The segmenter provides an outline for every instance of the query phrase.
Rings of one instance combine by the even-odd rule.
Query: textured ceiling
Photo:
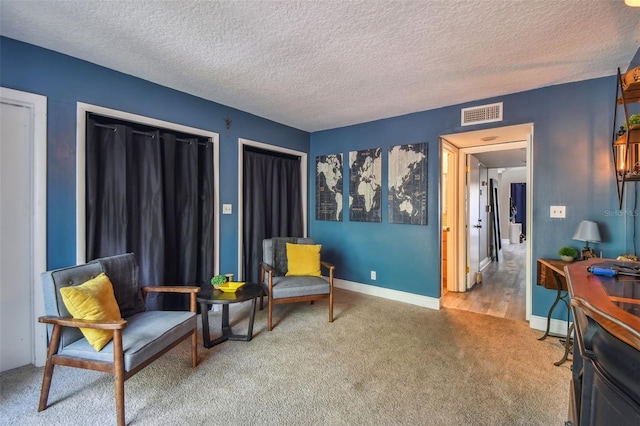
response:
[[[610,75],[619,67],[626,69],[640,43],[640,8],[629,8],[620,0],[516,0],[328,1],[196,1],[176,0],[163,2],[147,0],[109,1],[28,1],[0,0],[0,33],[4,36],[41,46],[307,131],[316,131],[441,107],[535,88]]]

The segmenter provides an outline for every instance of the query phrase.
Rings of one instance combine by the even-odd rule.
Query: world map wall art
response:
[[[353,151],[349,152],[349,217],[350,221],[373,222],[381,222],[381,179],[382,167],[381,148],[367,149],[369,150]]]
[[[338,154],[316,156],[316,220],[338,221],[342,221],[343,215],[343,154]]]
[[[393,223],[423,225],[427,225],[427,154],[428,144],[424,143],[401,145],[391,147],[389,151],[388,172],[388,207],[389,223]]]

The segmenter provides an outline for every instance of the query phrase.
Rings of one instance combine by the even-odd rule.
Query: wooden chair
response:
[[[158,287],[139,287],[137,266],[133,253],[94,260],[86,264],[46,272],[42,274],[46,316],[39,318],[39,322],[48,324],[50,338],[42,385],[38,411],[46,410],[54,366],[60,365],[106,372],[114,375],[117,422],[119,426],[125,425],[124,382],[182,341],[191,337],[191,364],[195,368],[198,362],[197,353],[196,294],[201,288],[192,286]],[[60,288],[80,285],[102,273],[106,273],[113,286],[114,294],[123,318],[119,320],[106,321],[79,319],[72,318],[62,299]],[[190,312],[171,311],[146,311],[144,300],[148,292],[174,292],[190,294]],[[79,327],[112,331],[112,341],[97,352],[80,331]]]
[[[263,258],[260,270],[260,280],[264,290],[260,300],[260,308],[263,309],[263,294],[268,295],[268,330],[271,331],[273,326],[272,318],[274,305],[281,304],[308,301],[312,303],[316,300],[329,299],[329,322],[333,322],[333,311],[334,265],[320,260],[320,267],[328,272],[328,279],[318,276],[287,276],[288,269],[286,249],[286,243],[314,245],[314,240],[310,238],[274,238],[263,240]]]

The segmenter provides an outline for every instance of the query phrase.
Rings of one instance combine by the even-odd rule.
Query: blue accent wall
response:
[[[619,210],[611,156],[611,138],[616,79],[611,77],[554,86],[423,112],[314,133],[311,137],[311,163],[319,155],[343,153],[346,162],[343,175],[344,217],[343,222],[315,221],[315,187],[310,190],[310,232],[333,257],[329,260],[337,265],[336,272],[337,278],[433,297],[440,297],[440,255],[439,179],[440,173],[439,136],[494,127],[534,122],[533,159],[533,229],[532,242],[534,259],[542,257],[557,258],[557,249],[568,244],[578,248],[583,244],[571,239],[580,220],[589,219],[599,223],[603,239],[595,248],[606,256],[614,257],[622,253],[634,252],[639,238],[632,232],[636,214],[633,184],[628,185],[624,208]],[[428,222],[426,226],[389,224],[387,214],[387,164],[389,148],[395,145],[428,142]],[[382,223],[349,222],[348,210],[348,152],[378,147],[383,149],[382,206]],[[504,102],[504,121],[487,125],[460,127],[460,108],[495,102]],[[533,284],[533,314],[545,317],[556,293]],[[566,205],[567,219],[550,219],[549,212],[550,205]],[[566,309],[562,307],[554,312],[554,317],[566,320]],[[377,281],[371,281],[369,275],[370,270],[377,271]]]
[[[616,78],[609,77],[555,86],[310,134],[281,124],[74,58],[7,38],[0,38],[0,84],[4,87],[45,95],[48,99],[48,151],[47,155],[48,193],[48,268],[55,268],[73,264],[75,260],[75,178],[76,102],[88,103],[220,133],[220,202],[235,205],[233,215],[221,215],[221,270],[235,272],[237,263],[237,166],[238,138],[250,139],[309,153],[309,234],[323,245],[323,256],[337,265],[337,278],[433,297],[440,296],[439,135],[524,123],[534,122],[533,163],[533,236],[533,257],[557,257],[557,249],[564,245],[581,246],[570,238],[580,220],[589,219],[599,222],[604,241],[595,247],[607,256],[636,251],[640,232],[637,222],[636,183],[629,184],[623,208],[619,210],[611,158],[611,140]],[[428,224],[424,226],[388,224],[386,172],[389,146],[428,142]],[[350,222],[348,212],[348,152],[378,147],[383,149],[382,223]],[[344,220],[340,222],[315,221],[315,156],[335,153],[344,153]],[[460,108],[504,101],[504,121],[493,125],[459,127]],[[545,316],[555,293],[533,285],[533,315]],[[549,205],[566,205],[567,219],[549,219]],[[566,319],[566,310],[557,309],[554,317]],[[377,270],[377,280],[373,283],[369,277],[369,270]],[[230,131],[225,130],[225,116],[233,120]]]
[[[220,203],[229,203],[234,205],[233,215],[220,215],[220,267],[222,271],[237,271],[238,209],[238,138],[244,138],[305,152],[309,151],[309,133],[194,96],[171,89],[75,58],[11,39],[2,37],[0,41],[0,84],[4,87],[48,96],[47,161],[47,264],[50,269],[75,264],[76,214],[76,126],[77,102],[87,103],[215,132],[220,134]],[[229,132],[225,127],[225,116],[233,119]]]

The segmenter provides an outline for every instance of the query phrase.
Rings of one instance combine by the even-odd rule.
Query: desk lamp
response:
[[[596,257],[593,251],[589,246],[589,242],[593,242],[596,243],[601,241],[601,237],[599,231],[597,223],[592,221],[582,220],[578,226],[573,236],[573,240],[584,241],[586,245],[581,251],[581,259],[585,259],[589,258]]]

